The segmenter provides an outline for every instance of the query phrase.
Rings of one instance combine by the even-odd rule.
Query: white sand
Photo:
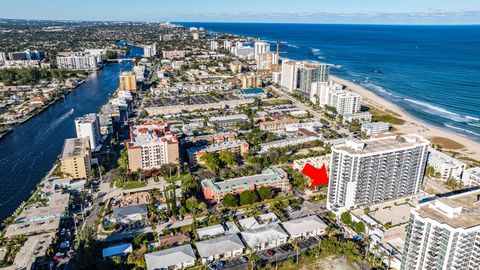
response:
[[[431,125],[411,116],[405,110],[359,85],[349,81],[331,75],[330,78],[333,81],[341,84],[347,86],[350,90],[359,94],[362,96],[362,102],[366,105],[382,111],[390,111],[396,113],[395,116],[405,120],[405,124],[395,126],[396,130],[395,132],[404,134],[413,133],[421,135],[428,139],[432,139],[434,137],[453,141],[464,146],[460,148],[455,147],[447,143],[443,145],[443,149],[458,152],[463,156],[475,159],[480,161],[480,143],[478,142],[450,131]]]

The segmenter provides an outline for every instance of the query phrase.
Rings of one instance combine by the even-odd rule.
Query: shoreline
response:
[[[469,160],[472,159],[477,160],[480,155],[480,142],[467,138],[452,131],[443,129],[418,118],[412,116],[404,109],[397,105],[360,85],[342,78],[330,74],[330,80],[343,85],[352,91],[362,96],[362,103],[368,106],[393,115],[397,116],[405,121],[405,123],[401,125],[393,125],[396,130],[392,133],[415,133],[420,135],[431,141],[432,144],[440,144],[444,150],[461,154],[460,158],[465,157]]]

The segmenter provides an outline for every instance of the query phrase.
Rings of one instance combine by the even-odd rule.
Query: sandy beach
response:
[[[335,82],[339,83],[346,86],[352,91],[357,93],[362,96],[362,103],[369,107],[392,114],[396,117],[403,119],[405,123],[401,125],[394,125],[394,132],[404,134],[413,133],[421,135],[430,140],[434,144],[441,145],[444,150],[458,153],[457,158],[480,160],[480,143],[447,130],[437,127],[411,116],[405,110],[359,85],[332,75],[331,74],[330,79]]]

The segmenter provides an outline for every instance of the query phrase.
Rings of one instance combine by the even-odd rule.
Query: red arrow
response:
[[[308,163],[303,167],[302,173],[313,180],[310,186],[312,188],[321,185],[328,184],[329,180],[326,169],[325,164],[320,168],[322,169],[317,169],[317,168]]]

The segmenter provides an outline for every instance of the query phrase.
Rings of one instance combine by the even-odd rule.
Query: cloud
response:
[[[235,13],[233,12],[220,13],[184,14],[179,15],[175,20],[202,21],[243,22],[286,22],[309,23],[392,23],[447,24],[480,24],[480,10],[456,11],[452,12],[439,10],[432,10],[428,12],[393,13],[379,12],[353,13],[310,12],[278,12],[266,13],[244,12]]]

